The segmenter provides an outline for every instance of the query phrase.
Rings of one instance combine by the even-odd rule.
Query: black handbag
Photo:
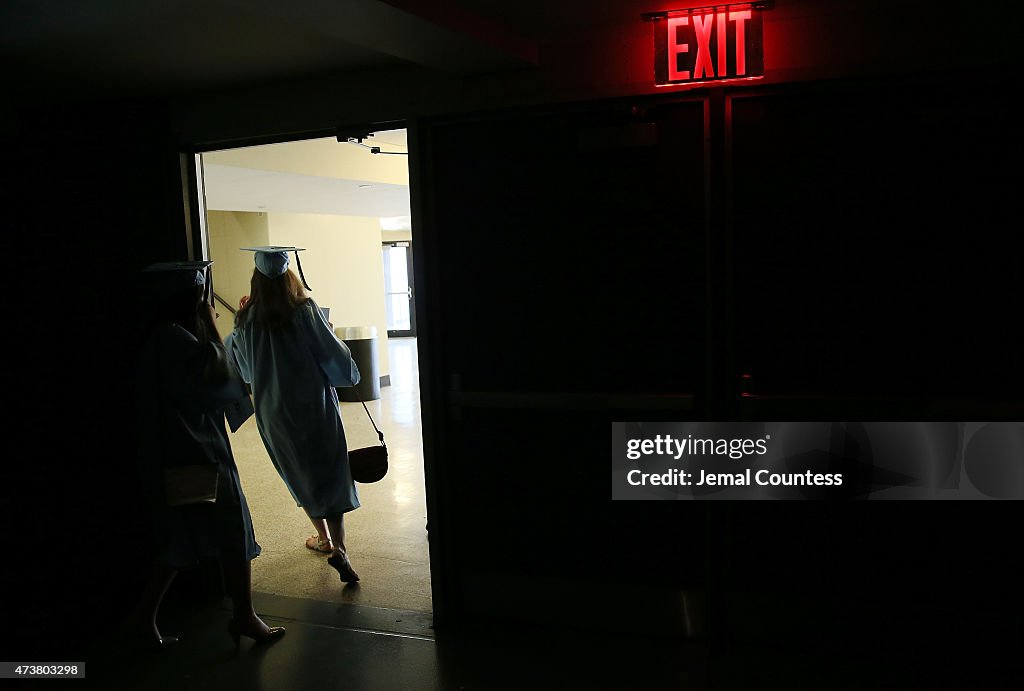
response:
[[[388,470],[388,455],[383,433],[377,427],[364,402],[360,400],[374,428],[378,435],[379,445],[365,447],[348,451],[349,463],[353,481],[365,484],[377,482],[385,476]]]
[[[219,474],[217,464],[202,464],[200,465],[186,465],[163,469],[163,480],[166,505],[170,507],[204,503],[216,503]]]

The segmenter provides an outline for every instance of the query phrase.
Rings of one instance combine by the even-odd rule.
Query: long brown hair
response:
[[[277,328],[290,323],[294,310],[305,303],[308,299],[301,283],[295,274],[290,270],[275,278],[270,278],[262,274],[258,269],[254,269],[250,285],[249,302],[235,314],[235,325],[241,325],[250,320],[264,328]]]

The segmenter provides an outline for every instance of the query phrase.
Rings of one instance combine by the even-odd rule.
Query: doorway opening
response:
[[[221,337],[230,333],[240,299],[248,294],[254,255],[240,248],[269,245],[302,247],[302,271],[316,305],[328,311],[330,324],[339,340],[373,338],[372,348],[359,348],[375,356],[358,363],[362,377],[378,377],[380,396],[365,400],[372,422],[356,397],[338,396],[349,449],[377,444],[374,421],[385,435],[391,464],[387,476],[377,483],[357,486],[361,507],[345,515],[345,544],[360,579],[358,586],[343,586],[324,555],[304,545],[313,528],[278,475],[263,444],[253,416],[230,438],[262,554],[252,565],[253,588],[256,593],[424,613],[432,612],[427,536],[418,361],[411,295],[411,253],[406,257],[407,314],[400,323],[409,327],[393,329],[389,309],[387,264],[381,261],[381,247],[387,244],[411,246],[412,234],[406,130],[374,131],[373,145],[331,137],[207,152],[201,155],[207,256],[211,261]]]

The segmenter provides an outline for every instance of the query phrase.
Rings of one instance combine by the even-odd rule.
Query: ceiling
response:
[[[329,214],[396,219],[391,221],[391,229],[407,228],[410,213],[408,185],[382,183],[364,172],[362,178],[357,156],[355,165],[346,166],[344,177],[267,169],[204,162],[204,183],[208,210]],[[374,155],[400,155],[407,152],[406,130],[402,129],[374,133],[371,139],[364,140],[362,148],[367,162]],[[331,139],[324,140],[325,148],[360,146]],[[365,146],[372,145],[388,153],[374,154]],[[276,148],[289,146],[281,143]]]
[[[641,12],[660,7],[665,3],[647,0],[295,0],[3,0],[0,4],[0,59],[4,68],[1,77],[19,98],[82,94],[178,94],[371,69],[410,66],[458,74],[474,74],[537,66],[542,46],[599,25],[635,21]]]
[[[414,69],[464,76],[537,67],[544,44],[568,39],[595,26],[633,20],[659,3],[643,0],[293,0],[4,0],[0,4],[0,78],[6,99],[0,103],[0,117],[7,108],[82,99],[173,98],[225,89],[366,71]],[[408,190],[394,185],[364,186],[357,173],[346,179],[311,178],[295,173],[230,169],[211,166],[206,175],[209,209],[278,210],[384,216],[408,216]]]

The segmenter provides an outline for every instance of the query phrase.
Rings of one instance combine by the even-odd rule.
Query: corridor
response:
[[[362,506],[345,517],[346,543],[353,565],[362,580],[343,588],[335,570],[326,565],[326,556],[305,548],[304,541],[313,531],[305,514],[292,499],[270,461],[252,417],[230,438],[262,554],[252,563],[254,592],[333,603],[344,603],[428,613],[432,610],[428,561],[416,342],[415,338],[389,339],[392,385],[381,387],[381,399],[367,402],[368,409],[384,434],[389,453],[389,472],[381,482],[357,486]],[[377,444],[376,434],[360,402],[341,402],[341,408],[349,449]]]

